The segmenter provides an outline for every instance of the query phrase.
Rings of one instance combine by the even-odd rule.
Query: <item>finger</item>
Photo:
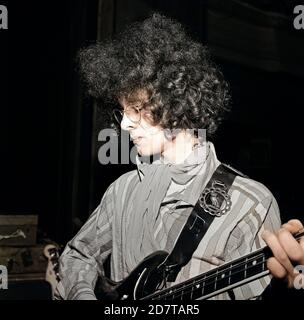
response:
[[[283,279],[287,277],[287,272],[285,268],[280,264],[276,258],[272,257],[267,260],[267,267],[270,271],[273,276],[277,278]]]
[[[301,264],[304,263],[304,252],[302,247],[298,241],[294,238],[290,232],[283,228],[281,228],[278,232],[277,236],[280,244],[281,246],[288,255],[289,259],[296,262]]]
[[[300,245],[303,251],[304,251],[304,238],[303,236],[300,240]]]
[[[277,258],[272,257],[267,260],[267,267],[270,271],[271,273],[274,277],[282,279],[286,277],[287,276],[287,272],[285,268],[275,259]]]
[[[287,271],[290,275],[293,274],[293,267],[289,259],[287,254],[281,244],[277,236],[276,236],[272,233],[266,230],[265,230],[262,235],[262,236],[266,243],[272,251],[272,252],[274,256],[278,261]],[[288,233],[289,232],[283,229],[284,231]]]
[[[302,225],[301,221],[300,221],[296,219],[291,219],[293,220],[290,220],[286,223],[281,226],[286,229],[292,233],[296,233],[301,229],[303,229],[303,225]]]
[[[302,222],[300,220],[296,219],[292,219],[288,221],[289,223],[295,225],[293,226],[300,228],[298,229],[302,229],[304,227]]]

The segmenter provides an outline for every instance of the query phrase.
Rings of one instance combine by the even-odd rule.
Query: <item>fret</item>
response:
[[[189,285],[185,285],[182,292],[183,294],[183,300],[191,300],[193,295],[192,296],[193,292],[193,285],[191,284]]]
[[[193,281],[191,286],[192,288],[192,299],[196,299],[204,295],[205,289],[205,284],[206,274],[205,274],[201,276],[203,277],[198,278],[196,281]]]
[[[212,277],[207,277],[206,282],[205,280],[204,291],[204,295],[207,295],[213,292],[214,292],[214,275],[213,277],[211,276]]]
[[[170,290],[169,292],[169,296],[170,300],[174,300],[175,298],[175,290]]]
[[[216,269],[216,271],[214,283],[214,291],[218,290],[217,289],[217,283],[218,269]]]
[[[231,267],[232,267],[230,263],[229,268],[229,272],[228,281],[228,285],[231,285]]]
[[[244,273],[244,279],[248,278],[247,277],[247,263],[248,259],[247,256],[245,260]]]
[[[216,282],[216,290],[219,290],[224,288],[230,285],[230,271],[227,270],[227,266],[223,267],[225,268],[219,268],[217,273]],[[228,269],[231,270],[231,266],[230,265]]]
[[[193,285],[185,285],[185,286],[182,292],[183,298],[183,300],[189,300],[193,299]]]
[[[263,255],[262,264],[262,268],[263,270],[261,271],[265,271],[266,266],[266,262],[265,255]]]
[[[201,291],[201,292],[202,297],[205,293],[205,285],[206,279],[206,275],[205,273],[203,280],[203,285]]]
[[[265,256],[266,255],[262,254],[261,255],[251,259],[251,260],[248,264],[248,268],[247,273],[248,277],[254,276],[254,275],[265,271]]]
[[[244,280],[244,270],[243,265],[239,263],[236,263],[231,265],[231,276],[230,278],[231,284],[235,284],[236,283]]]
[[[182,285],[182,289],[181,293],[180,300],[183,300],[184,294],[184,289],[185,285]]]
[[[191,291],[190,300],[194,299],[193,298],[193,295],[194,291],[195,281],[193,281],[191,287]]]

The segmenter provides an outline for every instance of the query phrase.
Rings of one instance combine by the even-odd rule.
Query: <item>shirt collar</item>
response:
[[[182,192],[176,192],[169,196],[166,200],[179,200],[185,203],[190,205],[195,206],[196,203],[203,189],[204,189],[217,167],[220,163],[217,158],[214,146],[211,142],[207,142],[205,146],[201,146],[193,150],[186,160],[189,165],[194,165],[193,170],[191,167],[191,174],[193,175],[185,185],[185,190]],[[140,176],[141,180],[143,179],[149,169],[150,164],[141,161],[142,157],[141,159],[137,154],[136,159],[138,171]],[[164,164],[161,158],[157,158],[151,165],[161,165],[176,166],[171,164]],[[171,183],[179,183],[173,180]]]

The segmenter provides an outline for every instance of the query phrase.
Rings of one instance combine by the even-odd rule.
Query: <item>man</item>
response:
[[[143,22],[132,25],[114,40],[92,46],[82,51],[80,55],[80,70],[92,96],[103,100],[105,106],[120,105],[120,109],[110,110],[123,129],[129,133],[141,157],[137,157],[137,170],[126,173],[110,185],[97,208],[79,232],[68,244],[60,260],[60,282],[57,288],[57,296],[66,299],[96,299],[94,289],[98,276],[104,277],[104,262],[110,257],[111,280],[120,281],[127,277],[145,257],[158,250],[172,251],[188,218],[210,179],[220,164],[210,139],[216,130],[229,106],[228,86],[218,68],[211,62],[206,48],[188,37],[181,25],[158,14],[154,15]],[[164,286],[172,286],[254,251],[265,245],[262,236],[264,230],[270,230],[264,236],[265,241],[274,248],[275,256],[269,263],[274,275],[291,280],[292,272],[289,259],[282,255],[286,248],[281,246],[282,234],[291,244],[291,252],[302,259],[303,247],[296,247],[289,233],[281,232],[278,238],[270,232],[278,231],[281,224],[277,203],[268,189],[260,183],[237,174],[229,189],[223,192],[227,207],[223,210],[217,206],[219,199],[214,192],[210,200],[216,215],[188,262],[181,269],[173,280]],[[216,296],[212,299],[254,299],[260,297],[271,280],[268,276]],[[283,227],[291,233],[301,228],[300,223],[294,221]],[[152,165],[143,161],[151,156],[155,157]],[[205,130],[207,139],[201,135],[201,129]],[[185,242],[185,249],[190,243]]]

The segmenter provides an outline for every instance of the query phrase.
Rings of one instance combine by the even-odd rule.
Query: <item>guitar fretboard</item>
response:
[[[201,275],[161,291],[151,294],[143,299],[162,300],[203,300],[221,293],[269,274],[269,272],[266,266],[266,259],[271,256],[271,251],[266,247],[253,253],[251,253],[230,263],[227,263],[219,267]]]

